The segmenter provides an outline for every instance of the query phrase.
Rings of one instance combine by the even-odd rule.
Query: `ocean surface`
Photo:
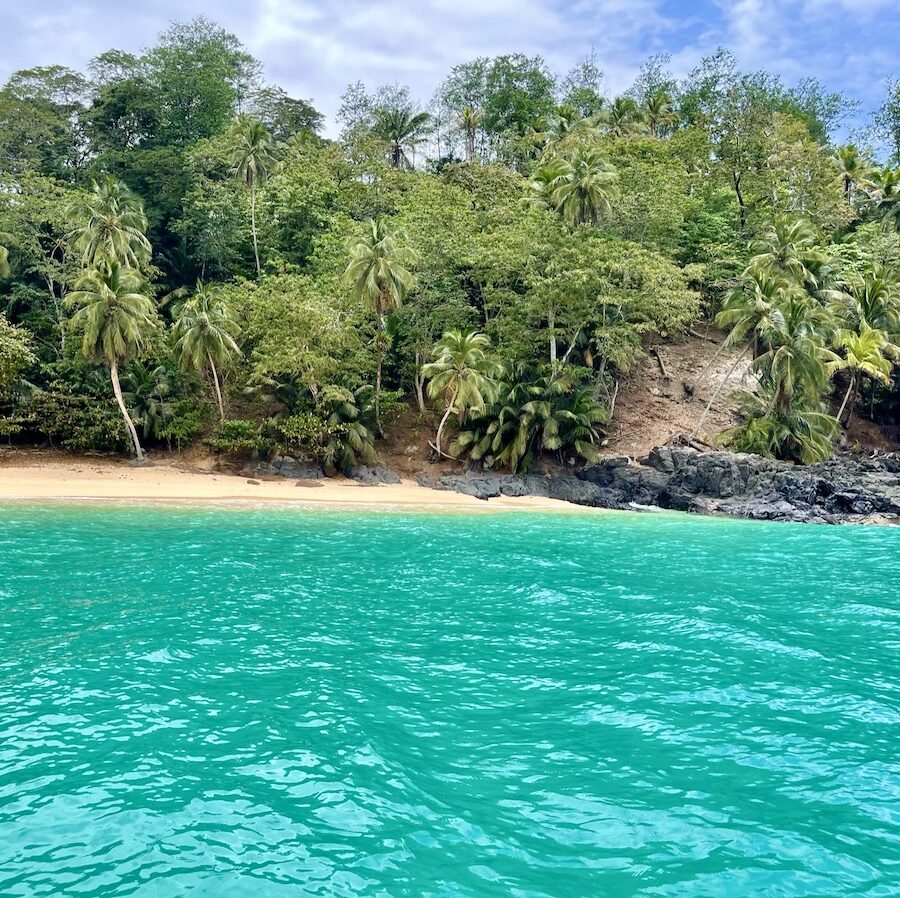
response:
[[[0,896],[295,897],[312,896],[511,896],[537,898],[612,896],[900,896],[900,529],[766,524],[665,515],[513,513],[495,515],[7,505],[0,508]]]

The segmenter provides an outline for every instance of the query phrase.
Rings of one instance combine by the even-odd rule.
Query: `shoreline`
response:
[[[134,504],[194,506],[198,505],[272,507],[343,510],[353,509],[495,513],[514,511],[550,511],[582,514],[606,511],[577,506],[563,500],[532,496],[503,496],[487,501],[459,493],[434,490],[407,479],[398,484],[365,485],[339,476],[322,481],[305,481],[274,477],[258,478],[194,468],[175,460],[154,461],[146,466],[134,466],[126,461],[100,458],[62,460],[58,458],[22,457],[0,455],[0,502],[20,504]]]

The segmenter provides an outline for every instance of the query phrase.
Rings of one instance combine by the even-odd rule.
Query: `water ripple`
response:
[[[657,516],[464,515],[6,507],[0,558],[0,894],[106,896],[523,896],[883,896],[900,894],[900,668],[900,530],[802,527]]]

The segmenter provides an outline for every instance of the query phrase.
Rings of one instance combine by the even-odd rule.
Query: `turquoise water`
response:
[[[0,512],[0,896],[529,896],[892,896],[900,892],[900,529],[771,525],[670,516],[514,514],[479,516],[451,515],[6,506]]]

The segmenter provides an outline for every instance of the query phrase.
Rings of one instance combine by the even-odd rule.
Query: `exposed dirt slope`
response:
[[[664,445],[676,436],[691,434],[703,415],[707,402],[719,389],[698,436],[710,442],[724,429],[735,424],[733,393],[738,388],[751,386],[748,357],[730,349],[719,351],[724,335],[711,329],[708,335],[702,331],[674,339],[655,338],[649,342],[647,354],[621,383],[605,452],[640,457],[655,446]]]
[[[680,435],[691,435],[703,415],[707,402],[716,395],[697,437],[712,444],[717,435],[738,422],[734,392],[739,389],[753,389],[755,380],[750,371],[750,356],[738,350],[720,348],[726,334],[700,325],[693,333],[676,338],[651,338],[646,345],[647,353],[622,381],[603,454],[643,457],[655,446],[664,445]],[[431,454],[428,441],[434,439],[435,416],[429,411],[422,415],[412,407],[403,412],[391,426],[381,454],[385,464],[404,474],[412,474],[422,470]],[[886,430],[857,414],[847,435],[842,441],[842,447],[865,453],[877,448],[886,451],[897,450],[898,444]],[[453,470],[457,467],[451,462],[436,467]]]

